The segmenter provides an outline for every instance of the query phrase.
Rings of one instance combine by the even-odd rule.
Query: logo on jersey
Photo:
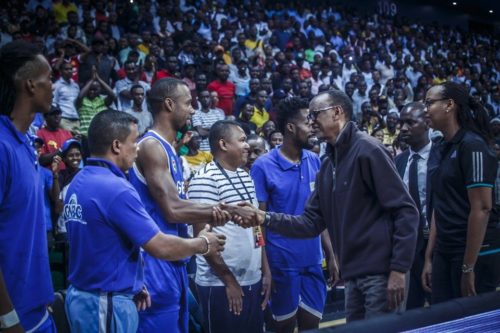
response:
[[[177,173],[178,172],[175,158],[173,157],[171,157],[171,166],[173,173]]]
[[[83,224],[87,224],[87,222],[82,220],[82,207],[78,203],[77,195],[76,194],[72,194],[70,198],[66,204],[64,205],[63,212],[63,220],[66,222],[72,221],[81,223]]]

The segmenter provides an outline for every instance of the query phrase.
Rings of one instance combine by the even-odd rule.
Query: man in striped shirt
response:
[[[224,113],[219,109],[210,107],[210,94],[208,90],[200,91],[199,100],[201,105],[200,109],[195,111],[195,113],[192,118],[193,126],[202,138],[200,145],[200,151],[210,151],[208,139],[209,132],[211,127],[216,121],[223,120],[225,117]]]
[[[219,233],[226,235],[227,241],[224,254],[220,256],[197,256],[196,282],[205,318],[205,331],[210,332],[263,332],[263,310],[266,306],[270,290],[270,273],[263,247],[263,238],[260,228],[245,229],[230,221],[223,226],[213,228]],[[257,207],[258,203],[253,182],[248,173],[241,168],[247,161],[249,148],[244,130],[235,122],[224,120],[215,123],[210,130],[209,141],[214,160],[198,171],[190,183],[188,193],[190,200],[207,204],[248,202]],[[204,225],[193,225],[196,234]]]

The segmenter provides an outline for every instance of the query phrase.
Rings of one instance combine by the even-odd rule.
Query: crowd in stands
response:
[[[137,118],[139,132],[142,136],[154,123],[147,96],[153,83],[163,78],[171,77],[183,80],[191,91],[193,113],[189,127],[178,135],[178,152],[182,157],[185,179],[189,179],[203,166],[211,162],[209,139],[210,127],[221,119],[235,120],[245,132],[250,149],[246,170],[250,169],[257,158],[284,142],[276,123],[278,103],[289,97],[299,97],[309,102],[318,93],[334,89],[345,92],[353,103],[353,118],[359,129],[380,140],[395,157],[407,148],[400,138],[400,112],[409,102],[424,101],[426,92],[434,85],[449,81],[465,85],[470,95],[487,108],[495,140],[495,148],[500,152],[500,64],[499,41],[492,35],[474,33],[436,24],[423,24],[417,20],[363,13],[328,1],[320,2],[313,7],[302,1],[279,2],[166,0],[115,1],[93,0],[36,0],[22,1],[6,0],[0,10],[0,47],[14,40],[24,40],[37,45],[52,67],[53,99],[51,112],[38,116],[29,129],[39,154],[39,163],[47,168],[43,171],[47,209],[46,222],[48,235],[64,240],[65,228],[59,216],[67,187],[88,158],[88,127],[94,116],[107,109],[123,111]],[[313,151],[324,155],[324,146],[316,141]],[[500,179],[497,177],[497,201],[499,197]]]

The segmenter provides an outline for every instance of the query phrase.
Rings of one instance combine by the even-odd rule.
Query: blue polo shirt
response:
[[[47,305],[53,301],[53,290],[50,273],[44,214],[44,201],[41,178],[38,169],[42,167],[38,165],[35,152],[27,136],[17,130],[7,116],[0,116],[0,267],[11,299],[24,329],[29,330],[39,323],[45,314]]]
[[[73,286],[81,290],[92,292],[120,292],[130,294],[136,294],[143,286],[143,268],[140,247],[158,233],[159,229],[146,211],[135,189],[127,180],[123,172],[115,165],[107,160],[90,158],[87,165],[75,176],[70,185],[64,203],[63,216],[68,232],[68,239],[70,247],[69,266],[69,280]],[[101,165],[91,165],[97,162]]]
[[[252,166],[251,175],[254,180],[258,202],[267,202],[268,211],[296,215],[303,214],[306,201],[314,188],[316,174],[319,170],[321,162],[315,153],[306,150],[302,150],[302,159],[300,164],[293,164],[282,156],[279,146],[257,159]],[[269,263],[281,267],[303,267],[320,264],[322,259],[320,236],[314,238],[304,239],[289,238],[266,229],[266,251]]]

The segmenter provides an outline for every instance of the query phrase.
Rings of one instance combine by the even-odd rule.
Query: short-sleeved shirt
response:
[[[46,231],[44,220],[44,201],[40,173],[36,155],[30,141],[26,135],[18,131],[7,116],[0,116],[0,266],[10,297],[20,319],[22,326],[27,330],[33,328],[42,318],[46,312],[46,306],[52,302],[53,296],[53,290],[49,264]]]
[[[146,82],[140,80],[136,83],[126,77],[125,79],[119,80],[115,83],[115,91],[117,98],[117,109],[123,111],[124,111],[133,107],[133,99],[127,99],[121,96],[120,93],[125,90],[130,90],[135,84],[140,85],[144,88],[144,92],[147,93],[150,89],[150,85]],[[148,109],[146,98],[144,98],[142,106],[143,111]]]
[[[192,123],[195,128],[199,126],[205,129],[209,130],[214,123],[220,120],[224,120],[225,116],[223,112],[219,109],[214,109],[210,108],[207,113],[201,110],[196,110],[196,111],[192,118]],[[204,138],[200,143],[200,150],[205,151],[210,151],[210,147],[209,143],[208,138]]]
[[[217,106],[224,111],[225,115],[230,115],[232,114],[234,98],[235,98],[235,86],[232,82],[228,81],[224,83],[216,80],[210,83],[207,87],[209,91],[214,91],[218,92],[219,102]]]
[[[432,152],[437,157],[435,163],[429,167],[433,189],[432,201],[435,213],[437,236],[436,250],[447,253],[464,253],[466,244],[468,217],[471,210],[467,190],[478,187],[487,187],[492,189],[492,196],[494,196],[493,188],[496,179],[497,163],[495,155],[482,138],[475,133],[461,128],[449,142],[442,141]],[[494,229],[498,221],[498,214],[494,208],[490,215],[488,229]],[[488,233],[485,242],[489,242]]]
[[[242,201],[247,201],[257,207],[257,200],[254,185],[248,173],[239,167],[236,171],[224,170],[227,176],[225,176],[214,161],[208,164],[197,172],[190,182],[188,193],[190,200],[202,203],[211,204],[222,202],[235,204]],[[221,254],[224,261],[240,285],[245,286],[256,284],[261,278],[261,265],[262,253],[260,247],[255,247],[253,228],[243,228],[230,221],[223,226],[213,228],[216,233],[224,234],[226,238],[225,251]],[[203,286],[224,286],[223,282],[217,277],[203,256],[197,255],[196,284]]]
[[[107,160],[90,158],[87,165],[74,177],[69,187],[64,201],[63,218],[66,224],[70,249],[69,264],[69,281],[75,287],[82,290],[92,292],[120,292],[130,294],[135,294],[143,288],[143,266],[140,248],[158,233],[159,229],[146,211],[137,192],[127,180],[123,172],[115,165]]]
[[[98,96],[92,100],[86,97],[83,98],[81,107],[78,110],[80,118],[80,131],[83,135],[87,135],[88,129],[91,121],[95,115],[102,111],[107,110],[107,107],[105,103],[105,98],[101,96]]]
[[[143,109],[140,111],[135,111],[132,107],[132,109],[123,110],[137,119],[138,123],[138,130],[141,135],[144,133],[152,126],[153,122],[153,117],[151,113],[148,109]]]
[[[315,186],[315,178],[321,163],[317,155],[307,150],[302,150],[301,164],[295,164],[287,160],[280,152],[280,146],[258,158],[254,163],[251,170],[251,175],[255,183],[258,201],[267,203],[268,211],[295,215],[299,215],[303,213],[306,202]],[[297,239],[289,238],[268,230],[266,230],[266,252],[270,264],[280,267],[304,267],[321,263],[322,257],[320,237],[305,239]]]
[[[266,108],[259,109],[256,107],[254,107],[254,112],[250,120],[251,122],[255,124],[257,128],[261,128],[270,118],[270,117],[269,113],[264,109]]]

